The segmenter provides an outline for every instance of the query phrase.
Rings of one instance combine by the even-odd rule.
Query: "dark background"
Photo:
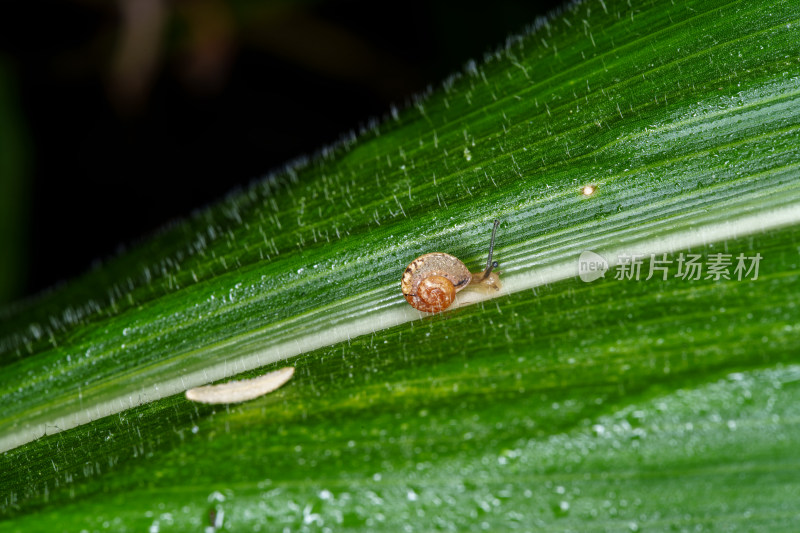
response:
[[[351,1],[259,2],[248,0],[95,0],[23,1],[0,3],[0,303],[32,294],[84,272],[95,260],[105,258],[175,218],[179,218],[299,155],[310,153],[371,118],[383,116],[392,102],[401,105],[408,97],[441,79],[501,44],[509,33],[521,31],[561,2],[464,1],[400,2]]]

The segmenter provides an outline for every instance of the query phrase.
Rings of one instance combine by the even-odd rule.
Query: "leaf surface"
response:
[[[633,9],[623,2],[581,2],[546,20],[379,123],[224,199],[60,289],[4,311],[0,337],[0,443],[5,450],[0,461],[0,529],[27,531],[216,529],[451,530],[549,527],[561,530],[682,529],[789,530],[797,520],[798,360],[798,223],[800,219],[800,41],[796,37],[800,8],[792,2],[700,2],[649,2]],[[503,292],[433,317],[410,309],[397,288],[404,267],[423,252],[444,251],[480,270],[494,217],[502,220],[495,251],[504,283]],[[213,381],[256,376],[289,364],[297,368],[293,381],[268,396],[235,406],[206,406],[186,401],[183,390]],[[577,279],[579,255],[590,249],[608,260],[611,271],[589,284]],[[696,281],[676,276],[690,253],[706,268],[729,253],[728,280],[704,270]],[[642,255],[640,279],[614,280],[627,256]],[[757,276],[736,270],[739,259],[761,258]]]

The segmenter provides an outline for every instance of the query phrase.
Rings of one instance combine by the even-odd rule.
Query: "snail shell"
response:
[[[408,303],[420,311],[432,313],[439,312],[449,307],[455,298],[455,294],[472,282],[472,275],[469,270],[460,260],[453,256],[445,253],[431,253],[420,256],[410,263],[404,272],[401,282],[401,289]]]
[[[501,220],[497,219],[494,222],[486,269],[482,272],[471,273],[459,259],[446,253],[431,253],[420,256],[409,264],[401,278],[401,289],[406,299],[411,306],[423,312],[436,313],[448,308],[454,300],[456,293],[469,285],[473,285],[483,290],[499,290],[501,285],[497,273],[492,271],[499,265],[492,258],[496,233]]]

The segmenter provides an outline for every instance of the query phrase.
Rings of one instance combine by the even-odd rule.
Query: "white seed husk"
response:
[[[244,402],[262,396],[279,388],[291,379],[295,371],[295,367],[286,367],[252,379],[233,381],[216,385],[209,385],[193,388],[186,391],[186,398],[192,401],[209,404],[227,404]]]

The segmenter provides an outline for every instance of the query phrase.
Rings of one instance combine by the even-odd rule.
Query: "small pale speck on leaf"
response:
[[[187,390],[185,394],[187,399],[197,402],[209,404],[227,404],[244,402],[262,396],[279,388],[291,379],[295,371],[295,367],[286,367],[252,379],[233,381],[216,385],[207,385]]]

